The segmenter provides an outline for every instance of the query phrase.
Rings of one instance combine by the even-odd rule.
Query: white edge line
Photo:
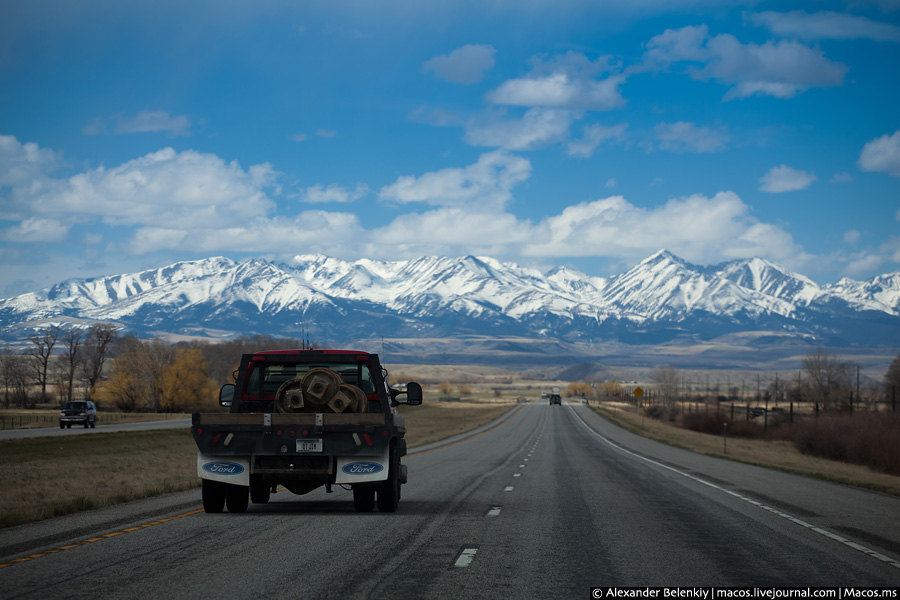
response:
[[[575,416],[588,432],[597,437],[609,445],[632,456],[727,494],[772,513],[823,536],[843,544],[853,549],[868,555],[900,570],[900,563],[889,557],[838,535],[820,528],[788,514],[727,489],[651,459],[639,455],[613,442],[601,434],[592,429],[573,408],[569,407]]]

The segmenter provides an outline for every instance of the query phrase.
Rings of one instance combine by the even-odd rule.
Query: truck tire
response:
[[[202,495],[202,502],[205,513],[221,513],[225,505],[225,484],[213,480],[201,479]]]
[[[229,513],[242,513],[246,512],[249,504],[249,490],[247,486],[242,486],[230,484],[226,484],[227,486],[225,492],[226,502]]]
[[[271,493],[271,487],[269,483],[259,478],[259,476],[251,476],[250,487],[250,499],[255,504],[264,504],[269,502]]]
[[[374,509],[375,503],[375,486],[369,485],[357,485],[353,487],[353,495],[354,507],[357,512],[370,512]]]
[[[399,504],[400,496],[400,461],[393,444],[390,451],[390,457],[388,478],[378,486],[377,501],[379,512],[396,512]]]

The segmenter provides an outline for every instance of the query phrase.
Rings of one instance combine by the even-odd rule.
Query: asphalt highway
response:
[[[405,460],[410,474],[397,514],[354,513],[351,493],[338,488],[331,495],[319,490],[302,497],[279,491],[268,505],[251,505],[247,513],[208,515],[201,511],[198,489],[0,531],[0,598],[17,598],[373,598],[589,598],[591,586],[900,586],[900,498],[698,455],[626,433],[581,405],[529,405],[520,406],[501,420],[470,435],[412,450]]]
[[[161,429],[182,429],[191,427],[191,418],[162,420],[128,423],[120,423],[99,425],[94,428],[85,428],[80,425],[65,429],[61,429],[57,427],[49,428],[13,429],[0,431],[0,440],[7,440],[37,437],[56,437],[76,435],[88,435],[102,433],[154,430]]]

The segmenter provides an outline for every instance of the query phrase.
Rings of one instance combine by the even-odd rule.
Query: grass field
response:
[[[700,453],[800,474],[871,489],[900,496],[900,477],[877,472],[867,467],[820,458],[801,453],[790,441],[753,440],[733,437],[715,436],[688,430],[649,418],[643,418],[637,414],[633,406],[621,406],[613,410],[607,407],[592,406],[597,412],[621,426],[641,435]]]
[[[31,438],[20,440],[0,441],[0,527],[6,527],[199,486],[196,470],[196,446],[188,429],[125,433],[99,433],[88,435]],[[421,445],[460,433],[491,421],[513,407],[513,403],[447,403],[436,402],[403,409],[408,431],[406,438],[410,447]]]

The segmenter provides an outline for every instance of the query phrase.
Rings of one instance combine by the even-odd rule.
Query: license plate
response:
[[[320,437],[319,439],[300,439],[296,440],[296,451],[299,453],[321,453],[323,450],[323,441]]]

